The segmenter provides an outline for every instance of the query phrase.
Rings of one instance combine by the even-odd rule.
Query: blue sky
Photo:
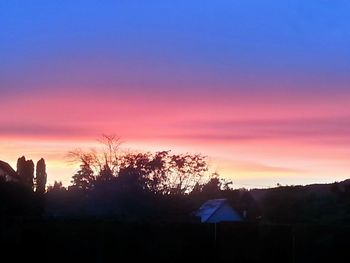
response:
[[[120,68],[134,68],[146,76],[139,77],[152,85],[157,80],[159,71],[175,79],[186,72],[190,71],[199,77],[209,76],[225,83],[232,83],[235,79],[248,78],[252,75],[269,83],[271,76],[281,75],[288,79],[296,81],[312,75],[322,75],[322,82],[348,80],[347,75],[350,68],[350,20],[348,16],[350,12],[350,3],[345,1],[168,1],[2,1],[0,8],[1,33],[0,37],[1,73],[0,77],[6,79],[6,75],[25,75],[28,68],[34,72],[30,78],[35,80],[35,73],[43,72],[49,75],[53,72],[45,72],[46,64],[63,73],[66,64],[93,63],[98,67],[99,63],[107,63],[109,68],[120,70]],[[104,71],[100,73],[102,77],[113,80],[112,73]],[[74,73],[81,75],[80,69],[74,68]]]

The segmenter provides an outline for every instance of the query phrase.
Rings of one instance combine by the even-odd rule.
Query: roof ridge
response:
[[[205,220],[208,221],[212,216],[213,218],[213,216],[219,209],[220,208],[226,203],[228,202],[226,198],[221,198],[223,199],[210,199],[213,200],[223,200],[223,202],[220,202],[218,206],[214,209],[213,213],[211,213],[211,215]]]
[[[12,167],[10,164],[4,161],[0,160],[0,168],[1,168],[6,172],[12,177],[15,179],[19,178],[17,173]]]

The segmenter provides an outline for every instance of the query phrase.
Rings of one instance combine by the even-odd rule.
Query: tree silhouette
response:
[[[24,177],[27,175],[25,175],[26,171],[26,160],[24,156],[23,156],[19,158],[18,157],[17,164],[17,172],[21,180],[24,181]]]
[[[26,160],[24,156],[23,156],[19,158],[17,162],[17,172],[22,183],[28,187],[33,190],[34,186],[33,182],[34,178],[34,164],[32,160]]]
[[[82,170],[73,176],[73,182],[74,186],[79,186],[79,188],[92,189],[92,185],[88,186],[90,182],[100,186],[104,185],[105,182],[113,182],[121,185],[124,181],[128,181],[127,176],[134,183],[143,184],[141,188],[153,193],[164,194],[183,194],[191,192],[196,184],[201,184],[211,178],[208,173],[208,165],[206,161],[206,157],[200,154],[171,154],[170,151],[161,151],[153,153],[149,152],[127,153],[120,151],[120,142],[119,138],[113,135],[111,136],[103,135],[99,141],[102,146],[100,149],[93,149],[86,151],[79,149],[74,150],[68,153],[70,161],[81,163],[81,167],[89,167],[89,171],[84,171],[85,177]],[[124,177],[118,181],[117,179],[122,176]],[[91,178],[82,180],[81,178]]]
[[[212,177],[207,183],[203,185],[202,190],[202,192],[210,198],[218,198],[221,192],[221,183],[219,178],[217,177]]]
[[[111,171],[114,176],[119,172],[121,159],[122,158],[119,153],[119,148],[121,143],[119,138],[114,135],[102,135],[98,140],[101,146],[98,150],[94,148],[88,151],[85,151],[81,149],[76,149],[68,152],[67,157],[69,161],[74,163],[78,162],[82,163],[86,163],[98,174],[107,166]]]
[[[145,177],[141,170],[138,169],[133,167],[129,167],[121,169],[117,180],[119,186],[124,192],[127,191],[131,193],[134,193],[139,192],[145,189],[146,188]]]
[[[93,172],[93,171],[88,163],[84,162],[83,163],[80,167],[80,170],[72,177],[73,181],[72,179],[73,186],[79,189],[86,190],[92,189],[95,181],[95,178]]]
[[[45,188],[47,179],[46,168],[45,160],[42,158],[37,162],[36,169],[36,192],[40,194],[42,194],[45,192]]]
[[[206,157],[200,154],[180,154],[178,155],[171,155],[169,163],[169,173],[167,174],[166,181],[167,192],[171,194],[182,194],[186,193],[191,192],[196,185],[200,183],[203,178],[208,170],[208,166],[206,161]]]
[[[123,156],[120,168],[120,173],[116,176],[120,176],[122,172],[126,169],[129,171],[133,168],[133,172],[128,174],[133,174],[137,173],[139,177],[143,179],[144,187],[154,193],[171,194],[182,194],[190,192],[198,182],[199,184],[208,170],[205,156],[198,154],[182,154],[176,155],[170,154],[170,151],[160,151],[162,152],[150,153],[137,153],[135,154],[129,153]]]
[[[113,173],[108,164],[106,163],[103,167],[99,173],[99,177],[98,175],[97,180],[104,182],[111,181],[114,177]]]
[[[66,189],[63,185],[61,181],[54,181],[54,185],[49,185],[47,189],[47,192],[57,192],[66,191]]]

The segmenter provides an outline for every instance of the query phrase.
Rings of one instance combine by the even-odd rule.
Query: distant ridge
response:
[[[350,186],[350,178],[339,182],[327,183],[321,184],[323,183],[318,183],[306,185],[293,185],[279,186],[271,188],[265,189],[267,188],[261,189],[257,188],[255,189],[251,189],[250,192],[256,201],[260,201],[265,195],[267,193],[281,189],[282,190],[285,188],[292,187],[296,189],[304,190],[305,191],[323,194],[329,193],[333,191],[333,186],[335,185],[338,187],[339,191],[344,192],[347,186]]]

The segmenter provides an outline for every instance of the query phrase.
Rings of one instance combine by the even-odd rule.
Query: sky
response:
[[[350,73],[350,2],[345,0],[296,0],[292,1],[252,0],[186,0],[171,1],[167,0],[69,1],[14,1],[0,1],[0,158],[15,167],[17,158],[23,155],[36,161],[44,157],[47,163],[49,185],[58,180],[69,186],[71,177],[78,167],[68,163],[66,157],[67,152],[76,148],[88,149],[97,145],[96,139],[103,134],[114,134],[122,138],[124,149],[140,151],[171,150],[175,152],[201,153],[207,156],[211,169],[234,182],[234,187],[248,188],[317,183],[327,183],[348,179],[350,172]]]

